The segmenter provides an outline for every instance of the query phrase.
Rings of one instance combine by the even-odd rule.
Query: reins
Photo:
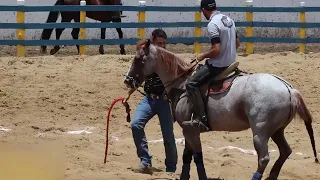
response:
[[[169,87],[171,85],[175,82],[180,78],[184,76],[185,75],[189,74],[189,73],[193,72],[195,67],[198,65],[198,61],[195,59],[194,59],[189,63],[192,63],[196,61],[197,63],[195,64],[191,67],[190,67],[188,71],[186,71],[182,73],[172,80],[165,83],[164,84],[164,85],[168,83],[170,83],[164,87],[166,88]],[[191,72],[190,70],[192,69],[193,69]]]

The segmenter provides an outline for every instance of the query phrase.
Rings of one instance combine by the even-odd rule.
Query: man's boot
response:
[[[182,123],[183,125],[192,126],[200,128],[204,128],[207,131],[209,131],[209,129],[207,125],[207,118],[205,112],[205,108],[202,96],[201,95],[200,91],[198,88],[194,88],[189,96],[190,101],[191,100],[193,107],[193,113],[190,121],[185,121]]]

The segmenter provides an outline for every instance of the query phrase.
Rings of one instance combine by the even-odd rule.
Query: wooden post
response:
[[[251,42],[247,42],[246,45],[246,54],[252,54],[253,52],[253,43]],[[253,35],[253,28],[252,26],[248,26],[247,28],[246,26],[246,37],[252,37]],[[253,12],[246,12],[246,21],[248,22],[252,22],[253,20]],[[253,7],[253,0],[246,0],[246,6],[249,7]]]
[[[86,38],[86,29],[84,28],[80,28],[80,35],[79,39],[81,40],[85,40]],[[85,23],[86,21],[86,11],[80,11],[80,23]],[[85,55],[86,53],[86,45],[80,45],[80,55]],[[81,0],[80,5],[82,6],[86,6],[86,2],[85,0]]]
[[[145,11],[139,11],[138,14],[138,22],[141,23],[145,22],[146,16]],[[138,30],[137,35],[139,39],[143,39],[145,36],[145,28],[138,28]],[[139,6],[144,6],[146,5],[146,1],[139,1]]]
[[[305,23],[306,21],[306,19],[305,12],[300,12],[300,23]],[[305,28],[300,28],[300,39],[305,39],[305,36],[306,32]],[[300,43],[299,51],[302,53],[305,53],[305,43]],[[300,6],[303,7],[305,7],[305,2],[300,2]]]
[[[16,22],[19,23],[24,23],[25,21],[25,12],[18,11],[17,14]],[[16,35],[18,40],[25,40],[25,29],[17,29],[16,31]],[[23,45],[17,45],[17,56],[20,57],[24,57],[25,55],[25,46]],[[17,5],[20,6],[24,6],[25,4],[25,0],[17,0]]]
[[[199,54],[201,51],[201,43],[197,42],[195,42],[194,45],[194,52],[195,54]],[[201,27],[195,27],[194,30],[194,36],[197,37],[201,37],[201,29],[202,31]],[[195,12],[195,22],[201,22],[201,12]]]

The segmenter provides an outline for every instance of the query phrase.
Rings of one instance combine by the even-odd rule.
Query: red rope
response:
[[[113,108],[114,104],[118,102],[118,101],[122,101],[125,99],[123,98],[117,98],[119,99],[115,99],[112,103],[108,111],[107,119],[106,134],[106,143],[105,154],[104,163],[106,163],[107,156],[108,152],[108,143],[109,145],[108,141],[109,127],[110,118],[111,110]]]

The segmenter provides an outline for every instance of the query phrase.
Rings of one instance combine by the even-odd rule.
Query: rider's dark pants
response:
[[[216,76],[228,67],[221,67],[223,68],[215,67],[214,67],[210,65],[206,62],[200,69],[196,71],[196,73],[187,80],[186,89],[188,93],[190,96],[190,100],[192,101],[194,112],[197,116],[201,117],[205,116],[205,109],[201,95],[200,90],[200,85],[206,83],[212,78]]]

